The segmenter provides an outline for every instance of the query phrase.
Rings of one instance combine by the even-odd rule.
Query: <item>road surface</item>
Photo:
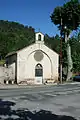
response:
[[[51,114],[46,112],[52,112],[51,115],[55,114],[53,115],[55,116],[56,114],[59,118],[60,116],[58,115],[62,115],[71,116],[77,119],[77,120],[80,119],[80,84],[64,84],[66,85],[45,86],[34,87],[30,87],[10,88],[1,88],[0,91],[0,114],[1,118],[5,119],[9,117],[13,118],[18,120],[18,119],[22,120],[26,118],[23,117],[25,116],[29,116],[25,119],[27,120],[39,120],[43,112],[45,114],[44,119],[45,120],[51,120],[51,119],[47,117],[45,119],[46,114]],[[35,117],[35,119],[34,118],[37,114],[39,118],[39,119]],[[69,119],[62,119],[65,120],[69,120]],[[42,117],[41,120],[43,120]],[[73,120],[71,118],[70,120]],[[30,116],[32,115],[33,117]],[[57,120],[56,118],[55,120]],[[60,120],[62,120],[61,118]],[[36,112],[33,112],[34,111]],[[21,114],[22,113],[24,114]]]

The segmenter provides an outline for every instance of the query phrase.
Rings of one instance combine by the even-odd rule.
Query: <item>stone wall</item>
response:
[[[0,84],[4,84],[5,77],[6,73],[6,68],[1,66],[0,67]]]
[[[12,81],[10,82],[15,81],[15,74],[14,70],[12,66],[7,67],[9,68],[1,66],[0,67],[0,84],[8,84],[10,81]],[[13,66],[14,66],[14,65],[13,64]]]

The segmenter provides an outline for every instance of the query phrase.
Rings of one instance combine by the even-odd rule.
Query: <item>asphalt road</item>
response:
[[[80,84],[65,84],[67,85],[48,86],[30,87],[10,88],[0,89],[0,114],[1,118],[5,119],[9,117],[17,118],[22,117],[21,120],[25,119],[24,118],[22,114],[21,113],[29,115],[27,119],[25,120],[39,120],[38,118],[32,119],[33,117],[31,119],[30,115],[34,115],[33,116],[38,114],[38,116],[47,111],[51,111],[53,116],[53,114],[60,116],[58,115],[64,115],[71,116],[77,119],[77,120],[80,119]],[[62,119],[65,120],[69,120],[69,119]],[[46,120],[48,119],[43,118]],[[73,120],[71,118],[70,120]],[[21,114],[22,116],[20,116]],[[56,118],[55,120],[57,120]],[[60,120],[62,120],[61,118]],[[34,111],[36,112],[33,112]],[[43,120],[42,118],[41,119]]]

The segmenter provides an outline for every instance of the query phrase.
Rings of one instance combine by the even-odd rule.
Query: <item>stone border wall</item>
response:
[[[5,67],[1,66],[0,67],[0,84],[9,84],[10,80],[12,85],[13,84],[14,84],[15,79],[12,67],[6,68],[8,67],[3,66]]]

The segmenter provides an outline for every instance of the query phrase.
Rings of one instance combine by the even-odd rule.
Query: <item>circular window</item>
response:
[[[42,60],[44,56],[42,52],[38,50],[39,51],[36,51],[34,55],[34,59],[37,61],[41,61]]]

